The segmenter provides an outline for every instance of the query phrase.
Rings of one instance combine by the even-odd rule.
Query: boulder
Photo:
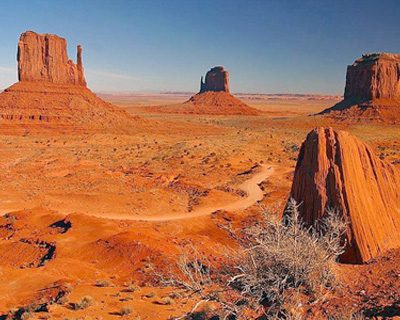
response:
[[[378,158],[370,147],[345,131],[336,131],[331,128],[318,128],[311,131],[302,145],[295,170],[290,196],[300,204],[299,208],[302,219],[307,226],[313,225],[326,214],[328,208],[336,209],[348,224],[346,249],[340,260],[345,262],[356,263],[363,263],[381,254],[390,249],[400,247],[400,172],[395,166]]]

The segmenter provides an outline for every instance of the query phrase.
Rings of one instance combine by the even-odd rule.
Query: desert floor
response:
[[[190,310],[196,302],[172,288],[161,287],[155,279],[154,272],[167,272],[182,253],[194,247],[216,264],[223,263],[224,253],[237,246],[224,226],[239,228],[252,223],[265,208],[279,213],[287,199],[299,148],[308,131],[317,126],[332,126],[349,131],[373,147],[377,155],[400,166],[400,126],[388,126],[377,124],[332,124],[328,120],[310,115],[336,103],[340,98],[326,96],[238,95],[244,102],[264,112],[259,116],[209,116],[154,113],[153,106],[184,102],[190,94],[172,94],[101,95],[107,100],[155,124],[150,130],[131,135],[105,134],[61,134],[27,132],[23,134],[0,133],[0,224],[0,315],[33,303],[39,304],[55,297],[61,292],[70,292],[62,303],[49,305],[47,312],[36,312],[31,319],[118,319],[124,307],[131,309],[131,319],[166,319],[179,316]],[[400,274],[396,274],[396,263],[400,262],[400,254],[394,251],[383,261],[361,266],[338,265],[338,275],[343,278],[345,291],[352,293],[338,298],[337,305],[372,308],[385,302],[400,286]],[[92,297],[92,305],[83,310],[74,310],[74,304],[86,296]],[[362,299],[366,294],[375,298],[373,302]]]

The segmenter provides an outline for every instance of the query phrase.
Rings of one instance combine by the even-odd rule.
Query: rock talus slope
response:
[[[66,40],[58,36],[49,34],[38,34],[32,31],[27,31],[21,35],[18,45],[18,73],[19,81],[5,90],[0,95],[0,128],[2,132],[15,132],[19,130],[32,131],[48,130],[66,132],[96,131],[129,132],[137,130],[139,125],[143,122],[141,118],[132,116],[125,111],[99,98],[86,87],[82,57],[82,46],[77,47],[77,64],[68,59]]]
[[[258,110],[249,106],[229,93],[229,73],[221,66],[217,66],[208,71],[205,78],[205,82],[201,77],[200,92],[193,96],[187,101],[183,105],[181,113],[206,114],[223,115],[257,115],[261,113]]]
[[[317,128],[310,132],[301,148],[295,171],[291,192],[291,197],[301,204],[300,209],[302,218],[306,225],[312,225],[326,214],[327,208],[333,208],[338,210],[348,224],[347,239],[347,246],[341,258],[343,262],[353,262],[360,263],[365,262],[379,255],[389,249],[400,247],[400,171],[391,164],[378,158],[367,145],[345,131],[336,131],[331,128]]]

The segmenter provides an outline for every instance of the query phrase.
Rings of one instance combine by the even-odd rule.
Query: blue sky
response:
[[[329,0],[147,0],[135,1],[111,0],[107,1],[95,0],[47,1],[42,0],[16,1],[2,0],[0,14],[0,87],[4,88],[16,81],[16,50],[18,38],[21,32],[31,30],[42,33],[54,33],[67,38],[69,56],[75,60],[76,44],[82,44],[84,64],[89,87],[96,91],[198,91],[200,77],[214,65],[223,65],[230,71],[232,92],[298,93],[324,93],[343,94],[346,66],[365,52],[387,51],[400,53],[400,1],[396,0]]]

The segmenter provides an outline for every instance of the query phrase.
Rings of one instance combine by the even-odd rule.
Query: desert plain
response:
[[[91,92],[85,78],[81,46],[77,45],[76,62],[68,58],[66,40],[56,35],[26,31],[20,35],[17,47],[18,80],[0,94],[0,319],[152,319],[230,319],[384,319],[400,317],[400,139],[400,55],[389,53],[364,54],[347,67],[344,95],[230,93],[230,72],[222,66],[214,66],[201,78],[199,92],[167,92],[153,93]]]
[[[131,132],[63,132],[60,128],[2,125],[0,129],[0,211],[2,216],[0,226],[0,314],[5,318],[10,311],[36,304],[45,306],[31,315],[32,319],[117,319],[127,314],[128,319],[175,319],[190,311],[198,301],[175,288],[162,285],[154,274],[170,270],[183,252],[195,250],[218,266],[224,265],[225,253],[237,247],[237,242],[227,230],[243,228],[254,223],[266,208],[275,213],[282,212],[288,197],[300,146],[309,130],[319,126],[328,126],[348,131],[372,147],[376,155],[400,168],[400,126],[375,123],[342,123],[313,115],[338,102],[342,97],[319,95],[296,95],[236,94],[241,100],[259,111],[259,115],[236,116],[165,113],[162,106],[179,104],[187,100],[191,93],[112,93],[98,93],[99,97],[139,117]],[[311,311],[316,318],[345,306],[353,310],[368,310],[398,303],[400,280],[400,252],[395,250],[364,265],[336,264],[341,286],[332,296]],[[81,309],[73,306],[89,295],[90,307]]]

